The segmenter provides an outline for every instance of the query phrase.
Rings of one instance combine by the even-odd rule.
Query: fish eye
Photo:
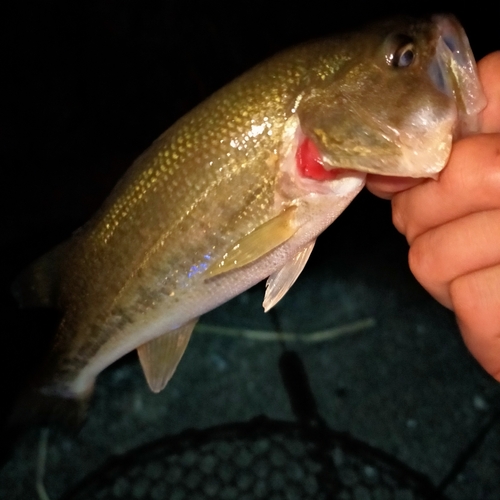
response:
[[[386,60],[389,65],[394,67],[401,68],[407,67],[412,64],[416,57],[415,46],[412,38],[405,35],[397,35],[392,38],[390,42],[389,49],[386,54]]]

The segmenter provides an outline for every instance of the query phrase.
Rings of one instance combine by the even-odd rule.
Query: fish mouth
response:
[[[454,133],[454,140],[464,136],[479,131],[479,114],[485,107],[486,101],[481,84],[478,78],[475,60],[467,37],[464,30],[456,18],[451,15],[434,15],[432,21],[436,24],[439,35],[436,47],[435,58],[429,69],[429,75],[438,89],[455,100],[457,111],[457,121]]]
[[[446,109],[434,111],[427,106],[411,113],[402,127],[393,127],[366,112],[363,108],[353,106],[352,111],[357,113],[365,123],[378,133],[379,138],[395,146],[395,150],[387,154],[383,151],[365,156],[371,160],[364,162],[365,158],[347,158],[345,164],[339,165],[326,152],[322,157],[326,169],[339,169],[344,168],[373,174],[412,177],[428,177],[436,179],[447,162],[453,142],[465,136],[480,131],[480,113],[486,105],[486,100],[478,74],[474,56],[465,32],[458,20],[453,15],[434,15],[431,20],[434,27],[434,35],[435,51],[428,62],[427,73],[436,90],[447,96]]]
[[[405,73],[404,69],[376,61],[381,75],[380,80],[373,80],[379,87],[362,82],[357,86],[350,86],[350,80],[333,94],[333,102],[344,107],[344,113],[337,113],[333,105],[322,107],[312,97],[299,115],[304,132],[315,144],[322,155],[320,172],[328,170],[328,175],[339,175],[335,172],[345,170],[383,175],[410,177],[430,177],[436,179],[448,160],[453,142],[465,135],[479,131],[480,114],[486,102],[478,75],[474,57],[465,32],[456,18],[450,15],[438,15],[413,26],[414,32],[410,31],[418,42],[415,64]],[[394,85],[395,97],[392,108],[388,106],[386,92],[390,92]],[[315,118],[312,111],[318,114]]]

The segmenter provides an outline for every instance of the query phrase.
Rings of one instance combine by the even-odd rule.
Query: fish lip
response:
[[[479,113],[485,108],[486,100],[479,78],[473,53],[464,30],[459,22],[453,15],[445,14],[440,14],[431,17],[437,28],[439,37],[437,42],[434,62],[429,69],[430,76],[437,88],[454,99],[457,109],[457,122],[455,132],[455,138],[479,131]]]
[[[367,172],[363,170],[345,166],[340,165],[337,163],[332,162],[326,154],[321,154],[321,162],[326,170],[338,170],[338,179],[350,176],[357,176],[361,173],[366,174]]]

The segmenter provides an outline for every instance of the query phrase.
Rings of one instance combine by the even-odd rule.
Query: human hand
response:
[[[392,200],[393,221],[397,229],[406,236],[410,246],[409,263],[411,271],[426,290],[443,305],[453,310],[466,345],[479,362],[496,380],[500,381],[500,52],[494,52],[480,61],[478,69],[488,103],[481,117],[480,134],[464,138],[454,145],[448,164],[437,180],[402,179],[368,175],[367,188],[378,196]]]

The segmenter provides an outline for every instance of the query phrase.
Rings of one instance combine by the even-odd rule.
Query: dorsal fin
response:
[[[69,240],[60,244],[36,260],[24,270],[17,277],[12,285],[11,290],[13,295],[20,307],[57,307],[57,303],[59,291],[61,263],[67,250]]]
[[[193,330],[198,318],[197,318],[176,329],[169,331],[162,335],[138,347],[137,350],[140,362],[148,384],[151,390],[156,393],[160,392],[166,385],[173,375],[186,348]]]

